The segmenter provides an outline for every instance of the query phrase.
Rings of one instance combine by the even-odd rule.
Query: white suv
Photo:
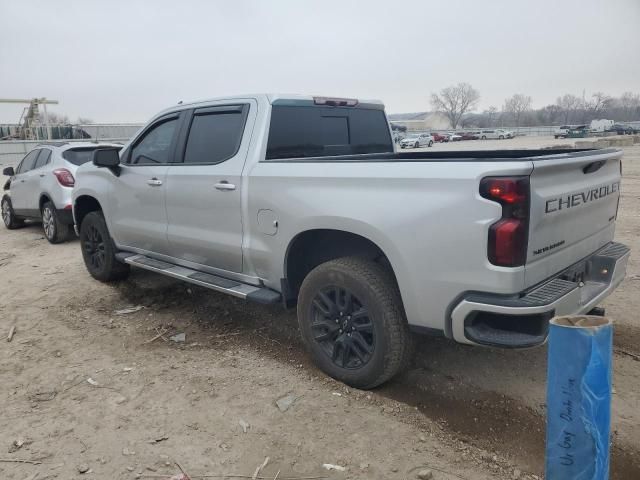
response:
[[[45,238],[52,243],[60,243],[72,236],[73,226],[71,194],[75,181],[74,175],[79,166],[89,161],[94,150],[100,147],[122,147],[120,145],[79,142],[70,143],[64,142],[41,143],[25,156],[16,169],[8,167],[3,170],[3,174],[11,178],[4,185],[4,194],[1,201],[1,208],[4,224],[9,229],[15,229],[23,225],[25,220],[42,220]]]

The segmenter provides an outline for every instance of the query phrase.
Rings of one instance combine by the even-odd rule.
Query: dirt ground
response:
[[[436,480],[541,478],[544,462],[546,348],[512,351],[460,346],[444,339],[421,337],[414,363],[407,373],[373,392],[357,391],[326,377],[311,364],[299,341],[295,313],[251,304],[137,269],[119,285],[105,285],[93,280],[84,269],[77,240],[54,246],[45,241],[38,224],[14,231],[0,230],[0,402],[0,478],[10,480],[167,478],[180,472],[178,464],[193,478],[221,478],[252,474],[269,457],[258,478],[413,479],[421,469],[431,469]],[[625,282],[604,304],[615,323],[612,479],[640,479],[640,319],[640,265],[633,254]],[[640,145],[625,148],[624,173],[617,239],[637,251],[640,246]],[[464,142],[456,145],[436,145],[434,149],[539,147],[565,142],[547,138],[523,138],[511,141]],[[275,401],[290,394],[296,399],[285,412],[280,410]],[[185,343],[175,343],[168,338],[180,332],[186,335]],[[323,463],[344,466],[346,471],[325,470]],[[9,344],[3,337],[15,326],[15,336]],[[130,313],[117,312],[128,307],[140,308]]]

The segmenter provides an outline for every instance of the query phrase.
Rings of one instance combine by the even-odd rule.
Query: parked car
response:
[[[476,140],[480,138],[479,133],[480,132],[461,132],[460,137],[461,135],[461,140]]]
[[[615,124],[605,131],[610,132],[614,132],[618,135],[630,135],[638,133],[640,133],[640,130],[634,128],[628,125],[619,124]]]
[[[448,142],[449,138],[447,134],[444,134],[433,132],[431,134],[434,142],[439,143]]]
[[[105,147],[118,148],[122,147],[114,144],[81,142],[72,143],[60,142],[42,143],[26,155],[16,168],[8,167],[3,170],[3,174],[11,178],[4,185],[4,193],[1,202],[2,217],[6,228],[13,229],[21,227],[27,219],[42,221],[45,238],[51,243],[61,243],[73,234],[73,225],[71,195],[75,180],[74,175],[79,166],[89,161],[94,150]]]
[[[566,138],[568,135],[569,131],[572,127],[569,125],[562,125],[564,126],[557,127],[554,131],[554,137],[555,139],[562,138]]]
[[[93,277],[103,282],[126,278],[132,265],[248,300],[296,306],[301,335],[316,364],[327,374],[357,388],[372,388],[393,377],[410,358],[413,332],[436,333],[465,344],[515,348],[544,344],[551,316],[588,313],[623,281],[630,249],[613,241],[621,175],[619,150],[498,150],[450,152],[395,152],[382,103],[349,99],[256,95],[176,105],[154,117],[119,153],[116,149],[97,149],[92,162],[77,169],[72,208],[86,268]]]
[[[449,140],[447,140],[453,142],[457,141],[461,141],[462,140],[462,136],[458,134],[452,133],[448,133],[447,136]]]
[[[480,133],[480,138],[484,140],[489,139],[509,139],[514,138],[514,132],[502,129],[495,129],[493,130],[482,130]]]
[[[407,148],[418,148],[422,146],[426,146],[430,147],[433,145],[434,141],[433,137],[429,134],[414,134],[408,136],[401,140],[400,145],[402,149]]]
[[[574,126],[569,129],[567,136],[567,138],[584,138],[588,137],[591,133],[590,127],[586,125],[577,125],[579,126]]]

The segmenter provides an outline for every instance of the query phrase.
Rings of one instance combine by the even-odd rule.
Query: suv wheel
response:
[[[419,148],[419,142],[415,142],[414,147],[415,148]]]
[[[504,139],[504,135],[500,135],[499,138],[499,140],[503,140]]]
[[[11,201],[8,197],[2,198],[1,207],[2,217],[5,225],[7,229],[16,229],[24,225],[24,221],[16,217],[12,207]]]
[[[432,147],[434,142],[430,140],[428,144],[428,147]]]
[[[105,282],[113,281],[123,279],[128,276],[130,269],[129,265],[117,261],[115,255],[117,251],[108,231],[102,212],[94,211],[86,215],[82,221],[80,228],[80,242],[85,265],[90,274],[96,279]]]
[[[298,320],[303,340],[319,368],[332,377],[356,388],[370,389],[384,383],[398,373],[409,360],[412,350],[412,339],[403,313],[399,292],[391,274],[380,265],[372,261],[355,257],[346,257],[324,263],[312,270],[303,281],[298,298]]]
[[[52,202],[46,202],[42,209],[42,220],[44,233],[47,240],[53,244],[61,243],[67,240],[70,236],[71,230],[70,226],[60,221],[55,207]]]

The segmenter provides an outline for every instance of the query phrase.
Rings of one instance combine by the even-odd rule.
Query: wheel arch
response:
[[[350,256],[357,256],[371,259],[379,263],[389,270],[397,286],[398,282],[390,258],[378,244],[365,236],[345,230],[326,228],[316,228],[300,232],[291,239],[286,249],[283,268],[284,276],[282,288],[283,297],[288,306],[295,304],[300,286],[309,272],[322,263],[335,259]]]
[[[55,204],[49,194],[43,191],[40,195],[38,205],[38,211],[42,213],[43,208],[45,204],[45,203],[50,202],[54,203],[55,208]]]
[[[82,222],[88,213],[95,211],[103,211],[102,206],[98,200],[94,197],[90,195],[81,195],[74,199],[73,208],[74,221],[79,228]]]

